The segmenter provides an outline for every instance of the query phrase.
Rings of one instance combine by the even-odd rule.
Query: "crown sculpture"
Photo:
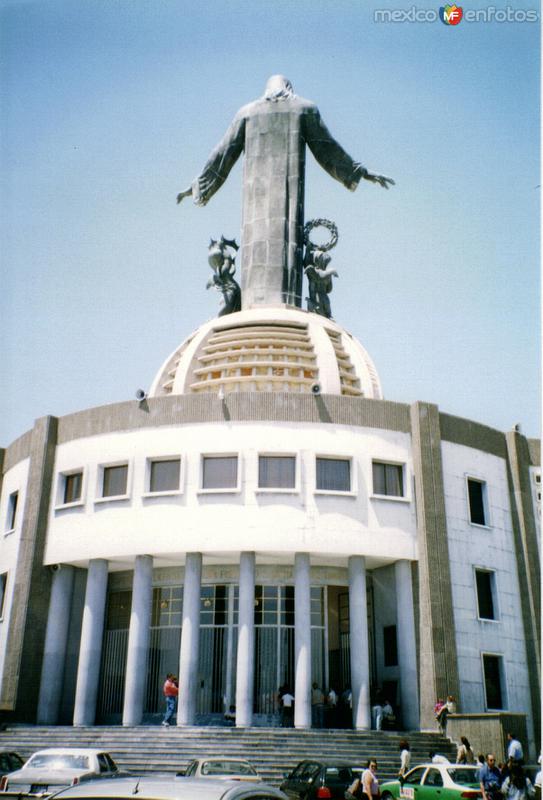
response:
[[[238,247],[235,240],[211,240],[208,259],[214,273],[208,284],[222,292],[219,316],[260,305],[285,304],[299,308],[302,304],[302,280],[305,273],[309,285],[308,310],[331,317],[329,294],[332,288],[332,277],[338,273],[330,267],[330,249],[337,243],[337,227],[328,220],[313,220],[304,225],[305,146],[309,147],[318,162],[330,175],[353,192],[361,179],[376,183],[386,189],[395,182],[390,178],[372,173],[350,157],[328,131],[315,104],[294,94],[292,84],[284,76],[274,75],[268,81],[263,96],[241,108],[221,141],[212,152],[202,171],[187,189],[178,194],[177,203],[191,195],[197,205],[204,206],[223,184],[240,155],[244,153],[242,228],[241,245],[241,288],[233,278]],[[326,226],[332,235],[325,245],[313,243],[309,237],[311,229]]]

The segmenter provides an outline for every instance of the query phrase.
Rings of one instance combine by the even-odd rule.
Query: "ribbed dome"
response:
[[[150,397],[174,394],[233,392],[279,392],[310,393],[316,383],[324,393],[382,399],[382,394],[379,378],[372,361],[360,343],[334,322],[316,314],[289,307],[261,307],[213,319],[202,325],[177,348],[160,369],[149,392]]]

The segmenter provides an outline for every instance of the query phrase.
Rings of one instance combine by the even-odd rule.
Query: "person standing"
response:
[[[295,699],[288,687],[286,687],[280,698],[281,706],[281,727],[293,727],[294,713],[294,703]]]
[[[324,728],[324,695],[321,689],[315,681],[312,685],[311,699],[312,707],[313,727],[318,728]]]
[[[163,692],[166,703],[166,710],[162,724],[164,726],[168,726],[171,724],[170,720],[171,720],[175,711],[178,694],[179,691],[177,678],[172,673],[168,673],[163,688]]]
[[[373,758],[368,761],[367,769],[362,774],[362,787],[365,794],[369,800],[378,800],[380,795],[378,778],[377,777],[377,760]]]
[[[508,746],[507,749],[507,760],[512,759],[517,762],[523,762],[523,749],[521,744],[519,740],[510,732],[507,735]]]
[[[327,728],[334,728],[338,727],[337,720],[337,710],[338,702],[339,698],[333,687],[330,687],[326,700],[327,702]]]
[[[398,776],[401,783],[405,778],[405,774],[409,771],[410,765],[410,746],[408,741],[404,739],[399,741],[400,756],[401,762],[399,771]]]
[[[496,765],[496,760],[494,754],[489,753],[486,758],[486,762],[481,768],[478,773],[481,791],[483,800],[498,800],[500,797],[500,789],[502,777],[500,771]]]
[[[458,746],[456,758],[456,763],[461,764],[475,764],[475,757],[472,749],[468,739],[464,735],[461,738],[461,744]]]

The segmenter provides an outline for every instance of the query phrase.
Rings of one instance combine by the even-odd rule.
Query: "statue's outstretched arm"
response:
[[[237,115],[221,141],[213,151],[200,174],[196,177],[191,186],[177,195],[177,203],[181,202],[185,197],[192,196],[195,203],[202,206],[206,205],[209,200],[224,183],[228,175],[244,148],[245,126],[245,120],[243,116]]]
[[[357,169],[362,173],[362,178],[371,182],[377,183],[383,187],[383,188],[388,189],[389,185],[395,185],[395,181],[391,178],[384,176],[371,173],[364,167],[361,164],[357,163]]]

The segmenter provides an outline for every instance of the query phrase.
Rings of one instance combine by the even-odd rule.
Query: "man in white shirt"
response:
[[[515,738],[513,734],[509,732],[507,735],[508,746],[507,751],[507,758],[519,762],[523,762],[523,749],[521,744],[519,740]]]

